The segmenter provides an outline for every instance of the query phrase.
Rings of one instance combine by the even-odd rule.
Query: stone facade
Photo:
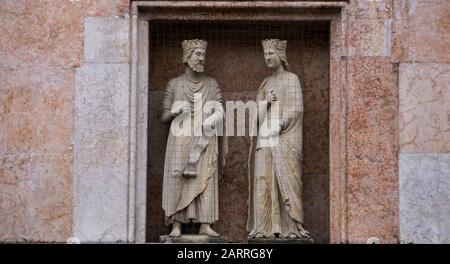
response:
[[[102,177],[114,177],[100,170],[108,165],[102,155],[91,152],[92,148],[97,152],[103,152],[95,137],[104,136],[94,123],[96,113],[84,108],[81,114],[79,108],[90,101],[81,101],[78,92],[90,92],[98,95],[102,90],[91,89],[112,83],[125,84],[121,88],[126,90],[129,69],[128,40],[129,10],[130,4],[128,0],[109,0],[53,1],[49,0],[17,1],[6,0],[1,2],[0,9],[1,27],[0,54],[2,58],[0,65],[0,125],[1,129],[0,148],[0,240],[16,242],[64,242],[70,237],[86,231],[80,226],[87,225],[96,230],[90,229],[86,237],[93,240],[118,240],[124,237],[105,233],[104,221],[97,217],[101,215],[101,210],[80,213],[79,199],[86,199],[94,205],[102,203],[93,192],[88,191],[92,181],[102,181]],[[124,67],[108,64],[111,55],[101,51],[98,42],[104,40],[117,42],[119,38],[124,39],[120,47],[115,47],[114,54],[121,48],[120,59],[111,62],[123,62]],[[101,25],[96,28],[89,27],[89,21],[121,20],[115,17],[123,17],[121,27],[112,28],[116,25],[112,21],[109,27],[100,28],[118,37],[107,38],[104,32],[96,32],[86,37],[85,26],[98,30]],[[97,107],[106,107],[109,103],[102,104],[100,100],[110,100],[106,90],[102,98],[96,98]],[[116,201],[126,205],[124,192],[115,200],[107,199],[105,206]],[[84,124],[77,123],[76,116],[82,114],[89,115]],[[81,148],[91,157],[97,157],[83,162]],[[112,80],[109,73],[124,73]],[[116,217],[116,210],[109,214],[111,219]],[[126,159],[126,153],[121,153],[121,159]],[[86,181],[76,178],[81,174]],[[105,66],[94,64],[103,61]],[[120,185],[120,178],[113,179]],[[91,101],[95,98],[85,94]],[[107,59],[96,61],[101,56]],[[88,139],[80,133],[88,134]],[[128,125],[125,119],[124,130]],[[95,73],[104,73],[98,77]],[[125,104],[125,116],[128,110]],[[116,162],[111,156],[110,162]],[[103,46],[104,50],[111,49]]]
[[[133,236],[133,229],[146,229],[128,225],[134,214],[128,206],[135,196],[131,189],[135,183],[130,179],[134,149],[142,150],[133,140],[133,133],[143,138],[146,134],[135,130],[133,119],[146,123],[146,112],[132,107],[134,95],[130,87],[135,79],[146,80],[148,64],[139,65],[139,76],[133,75],[133,34],[138,34],[133,27],[132,3],[128,0],[90,0],[68,1],[32,0],[21,1],[3,0],[0,5],[0,132],[0,241],[63,242],[73,235],[84,241],[143,241],[142,234],[138,239]],[[330,137],[329,148],[331,154],[344,150],[345,157],[330,156],[328,167],[333,172],[339,170],[341,177],[329,176],[329,241],[333,243],[365,243],[369,237],[378,237],[382,243],[448,243],[450,238],[449,205],[450,144],[449,89],[449,2],[445,0],[350,0],[331,24],[330,77],[331,88],[346,83],[343,90],[329,89],[330,112]],[[229,172],[246,167],[235,158],[242,155],[237,147],[247,148],[246,139],[236,139],[234,165]],[[245,178],[225,178],[230,192],[239,192]],[[231,89],[224,94],[232,98],[252,98],[254,92],[246,89],[243,95]],[[149,96],[149,122],[152,122],[152,106],[157,97]],[[243,225],[246,215],[229,215],[239,218],[237,225]],[[232,206],[232,201],[224,199],[219,206]],[[319,167],[308,166],[309,170],[322,172]],[[245,212],[245,208],[238,204],[237,212]],[[150,183],[148,192],[158,192]],[[149,149],[156,148],[149,137]],[[223,230],[233,230],[233,226],[223,226]],[[145,212],[140,204],[137,214]]]

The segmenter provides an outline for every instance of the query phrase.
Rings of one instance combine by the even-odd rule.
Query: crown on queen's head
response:
[[[207,41],[199,39],[193,39],[191,40],[184,40],[182,43],[182,47],[185,51],[194,49],[198,48],[205,49],[207,48]]]
[[[286,51],[287,44],[287,40],[273,39],[267,39],[262,41],[263,49],[272,48],[279,50]]]

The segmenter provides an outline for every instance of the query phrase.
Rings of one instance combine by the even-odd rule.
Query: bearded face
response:
[[[202,72],[204,71],[204,67],[206,50],[201,48],[195,48],[190,57],[188,58],[187,62],[189,66],[193,71],[198,72]]]

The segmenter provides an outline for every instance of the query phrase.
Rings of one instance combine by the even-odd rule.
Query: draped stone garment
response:
[[[193,134],[190,136],[177,136],[169,132],[166,149],[164,169],[162,206],[165,212],[166,220],[166,224],[173,223],[174,220],[184,223],[190,222],[207,223],[213,223],[218,220],[218,190],[219,162],[219,149],[223,158],[226,154],[226,142],[224,143],[216,135],[208,137],[207,147],[202,151],[197,163],[197,176],[192,178],[187,178],[182,175],[183,170],[189,158],[191,152],[194,147],[199,141],[201,137]],[[196,84],[188,80],[185,75],[183,75],[173,79],[169,82],[164,95],[163,104],[163,115],[171,111],[172,104],[177,101],[186,101],[191,106],[191,124],[194,124],[194,116],[198,114],[203,109],[194,109],[194,93],[202,93],[202,106],[208,101],[214,100],[223,105],[223,99],[221,91],[216,81],[212,78],[205,76],[200,83]],[[209,117],[209,115],[203,114],[203,120]],[[171,129],[175,124],[171,121]]]
[[[302,134],[303,102],[301,88],[299,80],[295,73],[285,72],[276,77],[270,76],[263,81],[258,90],[257,101],[261,102],[271,90],[275,93],[279,106],[279,113],[273,111],[273,103],[262,118],[253,121],[253,125],[257,125],[260,133],[262,123],[270,119],[278,118],[281,126],[277,145],[267,147],[262,144],[263,137],[259,132],[256,141],[252,138],[249,161],[249,216],[247,224],[247,229],[250,237],[255,237],[258,233],[264,237],[273,237],[277,235],[284,237],[294,234],[300,237],[298,224],[303,224],[304,215],[303,211],[301,170],[302,160]]]

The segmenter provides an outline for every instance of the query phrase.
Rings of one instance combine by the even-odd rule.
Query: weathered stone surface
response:
[[[393,5],[393,61],[400,62],[450,62],[450,56],[448,49],[450,42],[448,35],[450,28],[449,16],[450,8],[448,1],[444,0],[394,0]]]
[[[407,61],[408,53],[408,33],[409,35],[408,26],[408,19],[399,18],[397,19],[393,19],[392,28],[392,53],[391,60],[394,62],[400,62]]]
[[[76,73],[75,127],[74,135],[75,147],[73,184],[74,202],[74,236],[84,241],[124,241],[128,238],[126,233],[127,225],[128,164],[129,116],[129,64],[84,64]]]
[[[348,56],[391,56],[391,19],[355,19],[350,17],[348,21],[348,36],[347,40]]]
[[[84,25],[85,29],[84,34],[84,58],[86,62],[115,63],[129,63],[129,18],[110,18],[86,17],[84,20]]]
[[[248,187],[248,154],[250,146],[250,140],[248,136],[228,137],[229,151],[229,158],[226,165],[225,172],[219,183],[219,215],[220,219],[217,224],[217,231],[231,240],[245,242],[247,237],[246,226],[247,217],[248,213],[247,209]],[[227,101],[234,101],[241,100],[245,102],[256,99],[256,91],[242,91],[240,92],[227,92],[223,94]],[[238,122],[234,122],[235,130]],[[246,122],[246,130],[248,127],[248,122]],[[232,222],[226,219],[234,219]],[[236,121],[236,112],[235,119]]]
[[[0,6],[0,103],[0,186],[0,241],[20,241],[63,242],[72,235],[72,148],[73,140],[74,68],[79,67],[82,60],[83,50],[83,17],[87,15],[92,16],[124,16],[128,12],[129,0],[85,0],[65,1],[43,0],[26,0],[22,1],[2,0]]]
[[[0,68],[0,126],[2,130],[0,140],[0,155],[11,154],[37,153],[68,154],[72,152],[73,110],[73,101],[74,97],[73,90],[73,70],[69,69],[44,67],[40,68],[30,68]]]
[[[76,1],[29,0],[25,1],[3,0],[0,6],[0,54],[2,58],[2,64],[12,66],[28,66],[43,65],[63,67],[72,67],[79,66],[83,48],[82,23],[82,19],[83,15],[80,11],[81,3]]]
[[[450,154],[400,154],[400,243],[450,243],[450,176]]]
[[[400,65],[400,151],[403,153],[450,153],[450,121],[449,117],[450,109],[450,64],[423,63],[413,64],[406,63]]]
[[[398,241],[398,176],[397,171],[398,137],[398,116],[398,94],[394,84],[393,71],[389,58],[378,57],[374,58],[348,59],[347,112],[347,180],[345,193],[347,197],[348,215],[348,243],[365,243],[368,238],[374,236],[380,238],[382,243],[394,243]]]
[[[28,156],[13,155],[0,157],[0,241],[43,242],[63,242],[71,236],[72,226],[72,194],[71,190],[72,182],[72,155],[34,155]]]
[[[348,25],[348,16],[340,16],[334,18],[330,23],[330,59],[336,59],[347,55],[346,39],[345,37]]]
[[[450,62],[450,51],[449,53],[450,39],[449,35],[450,29],[450,3],[446,0],[409,0],[407,4],[408,8],[408,61],[435,62]]]
[[[58,168],[53,159],[62,159],[61,164],[70,168],[70,163],[64,155],[70,155],[71,135],[68,131],[73,121],[73,102],[73,75],[59,68],[79,67],[83,53],[83,16],[124,16],[128,11],[128,0],[87,0],[73,1],[29,0],[23,1],[3,0],[0,6],[0,53],[1,61],[0,80],[0,125],[1,129],[0,146],[3,168],[0,172],[0,182],[7,182],[1,186],[0,240],[15,240],[38,239],[64,241],[70,229],[66,224],[71,218],[68,213],[57,220],[48,222],[41,219],[53,219],[54,215],[47,215],[47,200],[41,201],[46,207],[35,204],[36,209],[31,210],[36,227],[27,228],[25,224],[27,203],[34,194],[29,191],[28,186],[34,183],[29,175],[34,152],[39,154],[41,164],[37,166],[64,176],[66,168]],[[392,62],[448,62],[448,0],[393,0]],[[357,4],[350,14],[358,20],[375,20],[361,35],[351,37],[355,43],[353,56],[386,56],[381,53],[381,21],[389,18],[387,1],[351,1]],[[441,125],[445,125],[446,101],[438,108],[438,100],[418,106],[426,113],[410,110],[420,118],[411,125],[401,120],[400,125],[407,130],[417,125],[419,133],[432,131],[418,146],[401,148],[406,152],[449,151],[445,132],[440,133]],[[384,198],[387,193],[376,182],[373,195],[368,190],[368,182],[358,183],[355,187],[355,180],[351,177],[350,186],[351,192],[368,193],[365,199],[362,194],[352,195],[350,209],[355,210],[354,200],[363,199],[357,223],[364,228],[363,214],[368,214],[368,230],[381,230],[381,222],[375,229],[373,223],[382,218],[380,203],[391,204]],[[406,79],[408,85],[416,88],[416,83],[433,84],[437,83],[440,88],[447,75],[433,75],[442,70],[443,64],[422,64],[418,66],[411,66],[412,72],[420,71],[420,76],[413,72],[415,83]],[[249,76],[245,85],[239,86],[239,78],[235,78],[238,67],[225,70],[234,78],[228,83],[229,91],[249,90],[254,86],[246,84],[259,83],[260,79]],[[59,178],[53,176],[42,183],[63,190],[70,195],[70,186],[63,184],[59,187]],[[370,114],[369,120],[375,120],[376,110],[372,113],[362,106],[350,105],[349,110],[358,109],[362,121]],[[352,236],[356,223],[353,219],[350,223],[350,241],[366,242],[360,229]],[[424,98],[438,96],[433,92],[416,96],[408,93],[408,98],[415,101],[407,105],[417,105]],[[419,230],[414,237],[424,237],[435,242],[438,237]],[[361,171],[366,175],[379,174],[380,169],[370,173],[370,167],[363,163]],[[376,133],[365,126],[357,140],[364,140],[362,135],[369,130],[368,138]],[[376,125],[385,128],[385,110],[378,113],[382,119]],[[244,57],[246,67],[254,63],[252,56]],[[235,39],[225,36],[226,45],[236,44]],[[254,69],[255,77],[264,75],[259,66]],[[391,169],[387,169],[387,174],[379,178],[381,182],[391,175]],[[40,74],[51,83],[50,87],[43,81],[37,79]],[[219,64],[209,70],[220,72],[223,66]],[[234,145],[240,146],[247,141],[239,139]],[[370,73],[370,69],[352,64],[354,68],[362,68]],[[365,91],[370,91],[368,82],[364,83]],[[437,117],[439,121],[439,128],[433,127]],[[369,74],[371,82],[377,83],[376,78]],[[230,51],[219,47],[217,53]],[[376,144],[377,155],[383,150]],[[416,207],[427,207],[427,201]],[[368,200],[375,200],[373,209]],[[58,192],[55,197],[66,199]],[[105,142],[99,145],[109,150]],[[50,157],[41,153],[58,154]],[[299,56],[292,52],[288,58]],[[448,230],[438,231],[442,234],[448,234]],[[291,62],[294,69],[298,70],[295,62]],[[351,168],[352,177],[358,174]],[[356,145],[357,150],[363,152],[362,147]],[[355,218],[355,213],[349,213],[350,218]],[[439,147],[436,138],[443,141]],[[389,231],[392,220],[387,221]],[[337,95],[341,98],[345,97],[346,93]],[[55,86],[68,88],[63,91]],[[8,99],[13,99],[10,104],[5,103]],[[227,204],[235,204],[231,198]],[[239,205],[237,212],[245,207]],[[351,153],[351,162],[356,166]],[[33,90],[35,86],[45,88]],[[37,188],[48,190],[42,185]],[[385,213],[390,220],[391,213]],[[378,164],[369,160],[368,164]],[[261,56],[260,65],[264,66]],[[397,2],[400,8],[394,8]],[[372,36],[370,32],[379,32]],[[379,193],[382,198],[375,198]],[[388,180],[389,189],[392,183]],[[62,215],[58,208],[57,214]],[[178,45],[176,52],[180,53]],[[422,125],[425,121],[426,129]]]
[[[129,221],[134,224],[135,235],[134,240],[137,243],[142,243],[146,241],[147,203],[147,184],[148,172],[147,168],[148,164],[148,101],[149,97],[148,90],[149,56],[149,21],[139,20],[138,25],[139,39],[142,40],[137,43],[138,47],[137,86],[136,88],[131,84],[131,94],[135,88],[136,95],[136,105],[133,104],[133,95],[131,95],[130,115],[130,133],[136,132],[136,141],[133,143],[133,137],[130,137],[130,154],[135,153],[136,165],[135,170],[133,170],[133,156],[130,157],[130,196],[132,196],[132,190],[135,189],[135,215],[130,214]],[[132,171],[136,172],[135,182],[131,181],[133,175]],[[133,110],[136,114],[136,122],[133,122]]]
[[[85,11],[84,11],[86,16],[105,17],[119,16],[123,16],[130,12],[131,0],[82,0],[82,5]]]
[[[391,60],[394,62],[401,62],[407,60],[408,52],[408,14],[407,10],[408,4],[407,0],[393,0],[392,7],[392,53]]]
[[[345,133],[345,107],[345,96],[342,84],[344,76],[340,74],[345,70],[345,60],[337,59],[331,59],[330,62],[330,130],[330,146],[329,150],[330,156],[329,197],[330,211],[329,223],[330,243],[340,243],[346,239],[342,236],[343,232],[344,219],[346,208],[344,208],[345,204],[344,189],[345,184],[343,180],[345,176],[345,156],[346,152]]]
[[[349,2],[348,9],[348,15],[358,19],[382,19],[391,18],[392,4],[392,0],[353,0]]]
[[[129,0],[78,0],[74,1],[32,0],[19,1],[9,0],[3,0],[0,6],[0,48],[0,55],[2,59],[2,64],[12,66],[31,66],[42,65],[64,67],[76,67],[80,66],[83,50],[83,16],[122,16],[129,11]]]

